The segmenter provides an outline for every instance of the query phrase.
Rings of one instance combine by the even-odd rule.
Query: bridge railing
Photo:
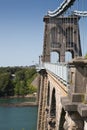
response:
[[[64,63],[54,63],[56,64],[52,63],[44,63],[40,65],[36,68],[38,68],[40,69],[38,70],[45,69],[51,73],[55,76],[60,80],[62,81],[60,82],[62,82],[66,85],[70,84],[69,83],[69,69],[68,64]]]

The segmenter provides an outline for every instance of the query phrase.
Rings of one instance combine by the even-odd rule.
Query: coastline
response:
[[[29,95],[22,95],[24,96],[19,95],[11,96],[4,96],[0,97],[1,98],[9,98],[7,99],[16,98],[30,98],[28,97],[32,98],[33,97],[37,98],[37,95],[31,94],[27,94]]]
[[[20,103],[2,103],[4,104],[0,103],[0,107],[26,107],[33,106],[37,106],[39,105],[35,102],[24,102]]]
[[[0,107],[26,107],[33,106],[31,107],[36,106],[38,106],[37,97],[36,95],[30,94],[29,95],[23,96],[11,96],[1,97],[1,99],[9,99],[22,98],[36,98],[36,99],[35,103],[33,100],[32,102],[26,101],[28,102],[24,101],[26,102],[13,103],[0,103]]]

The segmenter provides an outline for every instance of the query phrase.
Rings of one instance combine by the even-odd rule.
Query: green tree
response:
[[[9,73],[1,73],[0,76],[0,94],[3,95],[12,95],[13,93],[12,87],[13,87],[11,80],[11,74]]]
[[[29,93],[32,94],[35,92],[37,92],[37,88],[34,86],[33,85],[29,85]]]
[[[31,85],[32,82],[36,76],[36,70],[35,68],[23,67],[1,67],[0,70],[0,95],[2,96],[7,95],[11,96],[9,95],[25,95],[29,93],[32,93],[36,91],[36,87],[35,89],[34,86]]]

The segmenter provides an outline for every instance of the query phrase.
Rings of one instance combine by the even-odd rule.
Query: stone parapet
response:
[[[85,98],[85,97],[84,93],[70,93],[68,94],[69,100],[73,103],[77,102],[75,103],[79,102],[77,103],[84,102]]]
[[[64,98],[66,97],[62,98],[61,99],[61,103],[65,111],[77,111],[77,109],[78,103],[73,103],[67,98],[69,97]]]
[[[78,111],[82,118],[83,117],[87,117],[87,104],[79,104],[78,107]]]
[[[72,118],[73,123],[74,121],[75,129],[76,130],[83,130],[84,125],[84,121],[86,121],[87,119],[87,59],[82,58],[84,57],[78,57],[80,58],[76,58],[72,60],[69,64],[70,70],[70,86],[68,87],[69,91],[68,89],[68,94],[66,98],[64,97],[61,98],[61,103],[64,109],[68,114],[69,117],[68,118],[70,117],[70,121]],[[74,129],[74,126],[70,129],[71,130],[72,130],[73,127]],[[66,128],[65,126],[65,130],[69,130]],[[68,125],[66,125],[68,128],[69,122]],[[84,128],[86,128],[85,130],[87,129],[87,127]],[[74,120],[73,118],[74,115]],[[71,124],[70,127],[72,126]],[[67,123],[67,120],[66,121]]]

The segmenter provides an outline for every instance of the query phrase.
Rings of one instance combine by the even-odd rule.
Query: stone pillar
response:
[[[74,112],[66,112],[65,120],[66,120],[63,127],[64,127],[64,130],[84,130],[84,122],[78,113]]]

